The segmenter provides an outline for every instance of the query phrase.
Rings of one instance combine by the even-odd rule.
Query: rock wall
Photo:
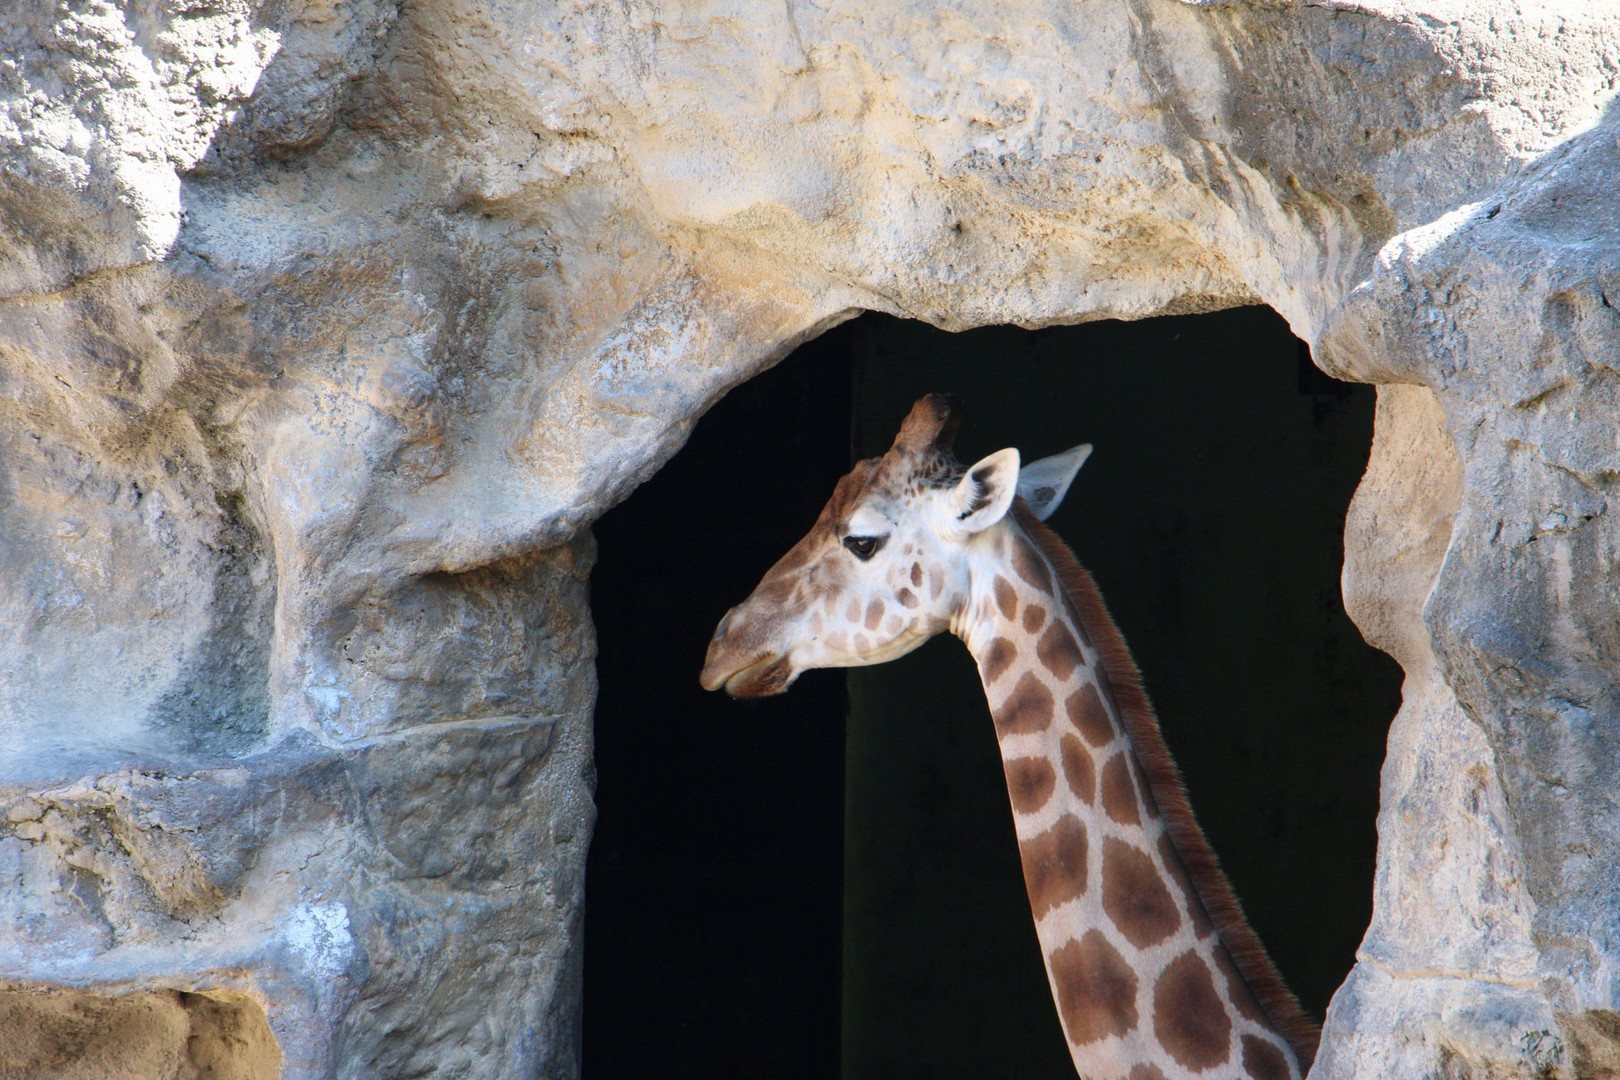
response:
[[[1409,676],[1384,778],[1377,912],[1357,968],[1330,1013],[1317,1077],[1609,1076],[1620,1044],[1620,821],[1610,780],[1617,764],[1616,415],[1620,349],[1620,13],[1605,5],[1390,0],[1301,4],[1064,0],[598,4],[517,0],[21,0],[0,13],[0,931],[0,973],[47,1042],[70,1043],[39,994],[82,994],[77,1012],[145,1008],[166,1031],[203,1023],[195,1001],[263,1011],[289,1077],[576,1074],[580,887],[590,827],[590,521],[668,459],[707,404],[811,335],[866,307],[959,327],[1006,321],[1028,326],[1265,302],[1286,316],[1329,371],[1382,385],[1375,457],[1347,528],[1346,603]]]

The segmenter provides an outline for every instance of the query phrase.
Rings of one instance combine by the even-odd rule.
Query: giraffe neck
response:
[[[1029,896],[1054,999],[1077,1071],[1086,1078],[1299,1080],[1311,1050],[1310,1025],[1271,969],[1224,883],[1193,821],[1128,656],[1090,581],[1059,542],[1024,510],[982,536],[973,563],[969,601],[954,630],[965,640],[978,665],[1000,744]],[[1168,785],[1146,781],[1143,759],[1170,771]],[[1190,864],[1200,873],[1196,887],[1186,871]]]

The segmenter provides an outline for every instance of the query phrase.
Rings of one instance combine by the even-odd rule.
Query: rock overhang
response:
[[[1407,667],[1408,699],[1391,738],[1376,915],[1358,971],[1333,1007],[1319,1076],[1402,1075],[1452,1054],[1483,1070],[1522,1067],[1525,1031],[1606,1031],[1579,1017],[1614,1006],[1607,938],[1615,829],[1601,783],[1613,754],[1612,523],[1617,276],[1615,56],[1620,16],[1593,9],[1397,4],[1013,4],[584,9],[442,0],[405,9],[389,4],[17,11],[0,20],[24,59],[7,77],[6,299],[0,306],[0,408],[5,414],[0,601],[9,624],[0,715],[16,795],[37,800],[39,763],[84,756],[74,782],[96,789],[160,759],[166,776],[242,767],[266,790],[294,793],[278,755],[396,755],[399,770],[432,770],[429,731],[495,740],[510,756],[468,775],[545,763],[517,797],[547,825],[480,856],[477,828],[438,841],[497,880],[517,873],[519,838],[545,852],[529,919],[479,905],[456,925],[475,939],[516,932],[507,978],[530,994],[512,1018],[544,1036],[467,1053],[478,1069],[520,1060],[559,1076],[572,1068],[580,863],[589,829],[589,522],[676,451],[708,403],[806,338],[864,308],[957,328],[1001,321],[1030,326],[1264,302],[1282,312],[1328,370],[1383,386],[1375,461],[1349,524],[1346,605]],[[297,1070],[325,1076],[340,1045],[359,1069],[413,1060],[366,1034],[382,1015],[426,1023],[400,956],[445,945],[417,897],[356,953],[356,998],[311,1029],[272,1009],[270,1023],[321,1045]],[[433,891],[443,874],[361,857],[349,837],[331,872],[257,911],[227,903],[224,926],[280,925],[310,903],[359,908],[366,889]],[[21,818],[5,841],[36,902],[116,879],[117,830],[42,847]],[[135,888],[94,933],[153,934],[144,986],[186,967],[190,939],[158,900]],[[204,869],[245,858],[194,805],[165,794],[179,830],[210,838]],[[1446,872],[1420,881],[1438,836],[1454,854]],[[463,810],[504,798],[475,786],[446,797]],[[23,948],[9,972],[26,982],[48,958]],[[382,830],[424,831],[408,814]]]

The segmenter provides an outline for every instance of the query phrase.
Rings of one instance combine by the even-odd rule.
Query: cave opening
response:
[[[1400,668],[1360,639],[1338,593],[1344,514],[1371,447],[1373,390],[1323,376],[1277,314],[1258,308],[1027,331],[1003,325],[956,334],[870,312],[828,332],[728,395],[698,424],[686,449],[595,527],[600,553],[591,596],[599,636],[598,823],[587,872],[583,1066],[587,1080],[627,1077],[1073,1077],[1035,944],[994,735],[971,658],[946,635],[891,665],[805,674],[788,695],[745,704],[699,690],[696,679],[712,626],[806,530],[852,459],[881,454],[916,396],[951,390],[967,403],[956,451],[965,462],[1012,444],[1030,461],[1086,440],[1097,448],[1051,523],[1094,574],[1138,662],[1200,819],[1255,927],[1307,1008],[1319,1017],[1349,967],[1370,915],[1379,771],[1388,724],[1399,704]]]

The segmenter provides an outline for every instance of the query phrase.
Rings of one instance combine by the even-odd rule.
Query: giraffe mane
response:
[[[1246,917],[1193,812],[1180,772],[1166,745],[1139,670],[1090,573],[1079,562],[1064,542],[1035,516],[1021,497],[1013,503],[1013,517],[1055,570],[1065,596],[1098,649],[1104,680],[1112,693],[1128,737],[1182,864],[1235,966],[1278,1031],[1295,1050],[1304,1072],[1310,1070],[1321,1032],[1284,981]]]

